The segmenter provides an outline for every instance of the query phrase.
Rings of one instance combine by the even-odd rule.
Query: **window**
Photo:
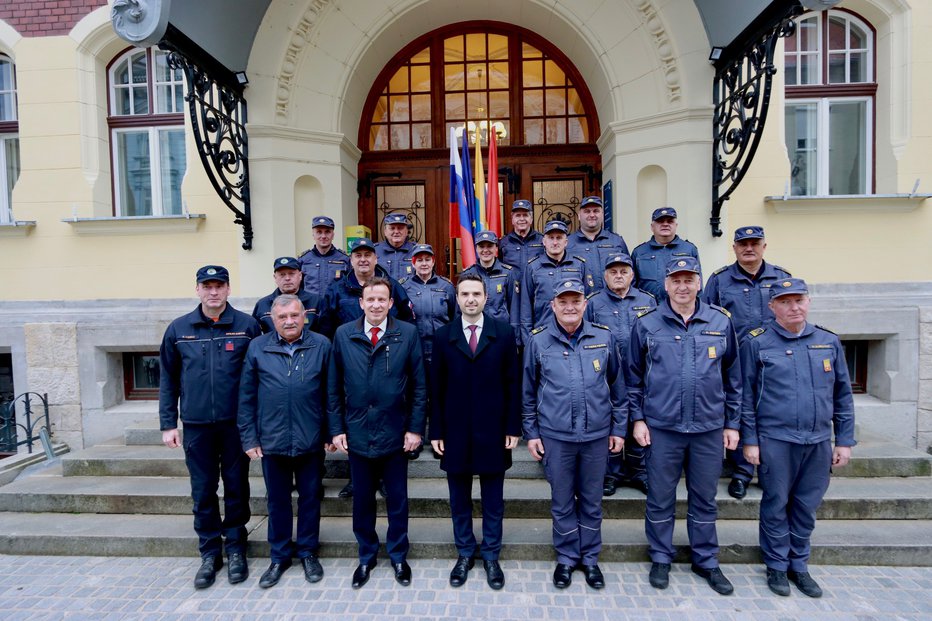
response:
[[[863,394],[867,392],[867,368],[868,350],[869,342],[865,340],[844,340],[842,343],[851,383],[853,393],[858,394]]]
[[[182,214],[181,184],[186,168],[184,121],[183,116],[183,83],[181,70],[168,67],[167,53],[157,50],[132,49],[116,59],[108,71],[111,142],[113,167],[114,215],[119,217]]]
[[[4,55],[0,54],[0,224],[13,222],[12,205],[12,190],[19,176],[20,167],[18,129],[16,82],[14,65],[11,59]]]
[[[785,141],[791,165],[791,194],[804,196],[855,195],[870,194],[873,190],[874,99],[877,87],[874,76],[874,31],[868,24],[849,12],[833,10],[803,16],[799,21],[795,35],[786,39],[784,56],[786,85],[785,121]]]
[[[124,395],[126,400],[153,400],[158,398],[160,371],[160,363],[159,352],[124,352],[123,356],[124,386]]]

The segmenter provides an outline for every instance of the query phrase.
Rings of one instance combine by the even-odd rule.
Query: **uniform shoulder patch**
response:
[[[716,310],[728,317],[731,318],[731,313],[726,309],[720,306],[714,304],[710,304],[711,307]]]
[[[766,332],[766,328],[760,327],[755,329],[754,329],[749,332],[749,336],[753,337],[757,337]]]
[[[546,326],[539,326],[531,330],[531,335],[536,335],[542,332],[546,329]]]
[[[656,308],[657,307],[642,311],[638,313],[637,312],[637,317],[640,318],[653,312],[657,310]]]
[[[713,274],[719,274],[729,269],[730,265],[726,265],[713,272]]]
[[[610,328],[608,326],[598,323],[594,322],[590,322],[591,325],[597,328],[605,330],[610,331]]]

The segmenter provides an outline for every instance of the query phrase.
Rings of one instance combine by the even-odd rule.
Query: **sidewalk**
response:
[[[412,560],[413,584],[407,588],[395,584],[388,562],[381,560],[368,584],[356,592],[349,587],[355,560],[322,558],[325,580],[312,586],[304,581],[300,566],[291,567],[277,586],[267,590],[258,589],[258,578],[268,565],[268,558],[251,559],[251,575],[243,585],[229,585],[224,567],[215,586],[196,592],[191,584],[199,561],[194,558],[128,558],[0,556],[0,616],[7,621],[34,619],[230,620],[271,621],[308,618],[327,618],[338,621],[397,619],[467,619],[474,620],[549,619],[621,621],[631,619],[768,621],[806,619],[833,620],[932,620],[932,568],[814,566],[812,573],[827,592],[821,600],[808,599],[796,590],[787,598],[771,595],[765,584],[762,565],[724,565],[723,570],[736,586],[735,596],[718,596],[685,565],[675,565],[667,591],[651,589],[646,579],[647,563],[603,563],[607,586],[602,592],[589,589],[578,571],[570,588],[559,592],[550,582],[552,563],[536,561],[502,561],[507,583],[502,592],[489,590],[480,564],[471,571],[467,585],[455,590],[446,583],[453,560]]]

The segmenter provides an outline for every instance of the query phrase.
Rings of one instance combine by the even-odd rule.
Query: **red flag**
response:
[[[489,127],[489,162],[488,189],[486,205],[486,220],[488,228],[492,231],[500,238],[502,234],[501,207],[500,202],[498,179],[497,144],[496,132],[494,127]]]

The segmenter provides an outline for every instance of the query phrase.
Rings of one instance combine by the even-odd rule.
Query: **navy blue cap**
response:
[[[524,199],[514,200],[511,209],[512,212],[519,210],[533,211],[531,201]]]
[[[655,209],[652,213],[652,221],[655,221],[661,218],[666,217],[677,218],[677,213],[675,209],[671,207],[660,207],[662,208]]]
[[[558,297],[562,294],[570,292],[585,295],[585,289],[583,283],[577,279],[573,278],[570,279],[558,281],[554,288],[554,297]]]
[[[499,242],[497,235],[493,231],[487,230],[481,232],[477,234],[475,241],[476,245],[482,242],[489,242],[495,244]]]
[[[405,213],[398,212],[387,215],[383,221],[383,225],[396,224],[403,224],[407,226],[411,226]]]
[[[734,236],[734,241],[737,242],[746,239],[762,239],[765,237],[763,228],[759,226],[749,226],[747,227],[743,227],[736,229]]]
[[[419,254],[425,253],[433,256],[434,252],[432,246],[428,244],[418,244],[411,250],[409,254],[412,258]]]
[[[795,294],[806,295],[810,294],[808,288],[804,280],[797,278],[789,278],[773,284],[770,288],[770,293],[771,299],[786,295]]]
[[[674,273],[681,272],[690,272],[700,274],[701,272],[699,261],[695,258],[690,256],[672,259],[666,266],[665,275],[668,276]]]
[[[625,253],[616,253],[618,254],[613,254],[607,257],[604,265],[604,269],[608,269],[611,265],[622,264],[627,265],[633,267],[634,263],[630,256]]]
[[[580,209],[584,207],[590,206],[594,205],[599,207],[603,207],[603,202],[601,198],[593,195],[594,196],[588,196],[584,198],[579,205]]]
[[[334,221],[330,217],[324,216],[315,216],[312,220],[312,227],[326,227],[334,230],[335,226]]]
[[[350,253],[354,252],[358,250],[365,250],[367,249],[375,252],[375,247],[372,241],[368,238],[360,238],[353,241],[350,245]]]
[[[543,233],[546,234],[550,232],[557,231],[568,234],[569,230],[567,225],[563,220],[554,219],[556,220],[551,220],[546,223]]]
[[[300,270],[300,265],[297,259],[293,257],[282,257],[275,259],[272,270],[276,270],[284,268],[288,268],[298,270]]]
[[[206,265],[197,270],[196,276],[196,283],[202,283],[208,281],[218,281],[226,283],[229,283],[230,280],[228,271],[225,267],[217,265]]]

